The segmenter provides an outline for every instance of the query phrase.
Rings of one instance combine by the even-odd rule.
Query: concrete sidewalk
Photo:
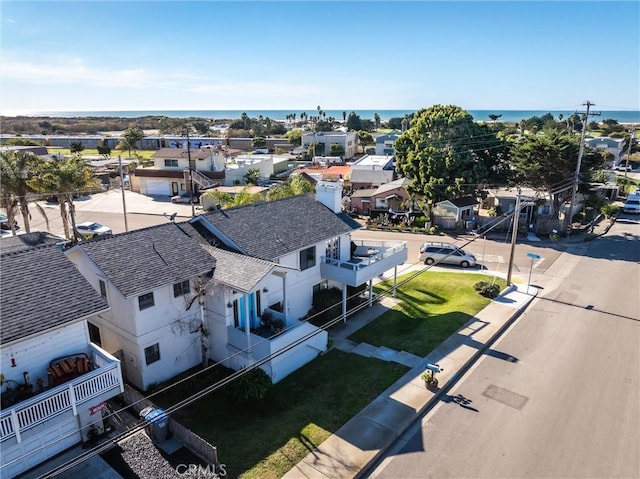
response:
[[[537,293],[537,288],[520,285],[509,287],[458,331],[446,340],[318,447],[289,471],[283,478],[290,479],[310,478],[319,479],[359,478],[363,471],[382,455],[403,432],[429,408],[436,403],[444,390],[461,376],[508,327],[530,303]],[[330,334],[334,342],[343,340],[353,332],[377,317],[394,304],[393,298],[385,298]],[[439,389],[428,390],[420,377],[428,363],[437,363],[443,370],[438,375]]]

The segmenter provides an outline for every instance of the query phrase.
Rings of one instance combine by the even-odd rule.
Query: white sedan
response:
[[[102,225],[98,223],[92,222],[84,222],[76,225],[77,231],[84,236],[87,236],[93,238],[100,236],[106,235],[110,235],[113,233],[111,228]]]

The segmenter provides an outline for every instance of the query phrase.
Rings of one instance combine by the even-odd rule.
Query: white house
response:
[[[612,155],[611,165],[617,165],[622,161],[624,152],[625,139],[621,138],[598,137],[596,138],[587,138],[585,141],[586,145],[599,151],[606,151]]]
[[[377,155],[366,155],[354,162],[351,166],[350,180],[354,190],[365,188],[376,188],[380,186],[391,182],[394,178],[394,157],[386,155],[379,156]]]
[[[224,180],[225,174],[225,157],[221,149],[204,146],[200,148],[162,148],[152,155],[153,166],[147,167],[138,167],[132,175],[132,189],[142,194],[153,196],[157,195],[172,196],[190,191],[191,181],[190,171],[193,172],[194,189],[209,187]]]
[[[356,154],[357,142],[357,136],[355,132],[311,132],[302,134],[302,141],[301,146],[304,148],[308,148],[313,142],[322,145],[320,156],[328,156],[330,153],[330,148],[332,144],[337,144],[343,147],[345,154],[344,152],[343,159],[351,159]]]
[[[89,438],[90,434],[104,432],[102,412],[107,400],[123,392],[123,381],[119,360],[94,342],[89,324],[109,311],[108,305],[49,238],[33,232],[28,239],[3,238],[0,271],[2,328],[0,332],[1,357],[0,478],[12,478],[76,444]]]
[[[314,291],[331,286],[341,287],[345,296],[347,285],[357,286],[406,261],[406,244],[401,242],[373,242],[364,258],[353,258],[350,233],[361,226],[341,211],[341,183],[319,184],[318,201],[307,195],[210,212],[182,223],[170,223],[84,243],[67,250],[68,257],[96,289],[104,292],[111,307],[111,316],[102,316],[96,324],[104,348],[110,351],[122,350],[127,380],[143,389],[208,360],[220,361],[229,367],[239,369],[263,360],[262,366],[275,383],[325,350],[328,333],[303,320],[312,305]]]
[[[395,155],[395,142],[400,135],[400,133],[395,132],[391,132],[391,133],[380,135],[375,138],[376,143],[375,148],[376,155],[382,156],[385,155]]]

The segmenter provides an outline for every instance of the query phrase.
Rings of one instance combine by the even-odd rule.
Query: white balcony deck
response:
[[[99,347],[91,343],[89,347],[89,355],[96,368],[68,382],[47,390],[27,400],[23,401],[0,412],[0,442],[15,437],[17,442],[21,443],[21,434],[33,427],[43,423],[56,416],[70,410],[77,416],[77,407],[96,397],[110,393],[114,396],[124,391],[120,361]]]
[[[395,267],[404,263],[408,256],[408,250],[406,242],[377,240],[361,240],[355,243],[359,248],[367,251],[367,256],[353,256],[349,259],[339,260],[323,257],[321,259],[321,274],[323,278],[352,286],[358,286]]]

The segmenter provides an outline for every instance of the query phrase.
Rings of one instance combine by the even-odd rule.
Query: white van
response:
[[[472,254],[468,253],[452,244],[441,242],[427,242],[421,246],[418,259],[428,265],[441,263],[446,264],[458,265],[464,268],[476,265],[476,259]]]
[[[640,194],[632,194],[627,197],[627,199],[624,204],[623,208],[623,212],[628,213],[636,214],[640,214]]]

